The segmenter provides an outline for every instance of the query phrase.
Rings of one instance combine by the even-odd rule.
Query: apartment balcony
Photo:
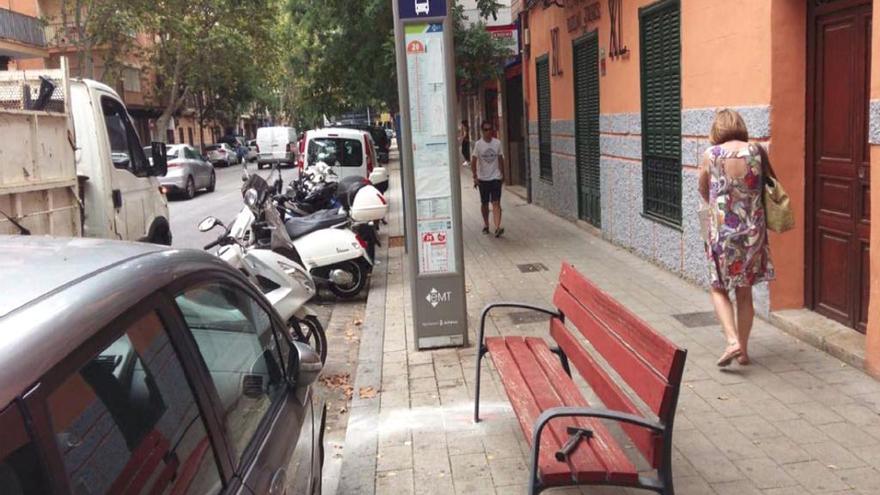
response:
[[[21,14],[4,8],[0,8],[0,57],[8,57],[13,59],[42,58],[48,56],[44,23],[38,18]]]

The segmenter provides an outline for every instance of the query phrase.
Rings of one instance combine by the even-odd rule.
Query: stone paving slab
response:
[[[725,345],[718,326],[688,328],[672,315],[713,310],[706,292],[509,193],[503,199],[506,234],[502,239],[482,235],[477,194],[464,187],[464,230],[470,337],[473,344],[481,308],[494,300],[517,300],[549,307],[561,261],[568,261],[678,345],[689,351],[674,433],[674,477],[678,494],[880,494],[880,382],[763,321],[756,321],[752,342],[753,366],[720,370],[713,364]],[[346,443],[345,456],[357,455],[344,479],[359,482],[341,485],[339,493],[513,494],[526,493],[528,448],[490,359],[482,360],[481,423],[472,423],[475,347],[418,352],[414,350],[404,248],[388,248],[383,289],[375,298],[384,297],[384,311],[367,311],[366,327],[376,314],[384,318],[381,358],[363,356],[382,365],[378,414],[371,415],[368,423],[349,428],[351,441],[357,443],[359,434],[376,435],[376,447],[350,452]],[[488,320],[487,335],[547,336],[546,323],[514,324],[505,310],[497,312]],[[648,492],[608,487],[549,489],[552,494],[623,494]],[[523,274],[516,264],[543,263],[549,270]],[[644,460],[634,456],[638,466],[645,466]],[[589,400],[592,394],[580,384]]]

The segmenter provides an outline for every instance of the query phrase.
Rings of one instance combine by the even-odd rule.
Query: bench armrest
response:
[[[545,410],[536,420],[533,430],[530,461],[531,473],[530,487],[534,487],[538,482],[538,463],[540,447],[540,438],[543,430],[550,420],[559,417],[593,417],[603,419],[608,419],[632,424],[649,429],[657,433],[666,433],[666,428],[662,423],[651,421],[639,416],[623,412],[600,408],[578,407],[556,407]]]
[[[538,312],[544,313],[551,317],[557,317],[561,318],[562,314],[558,311],[523,303],[509,302],[499,302],[486,305],[481,313],[480,324],[478,338],[478,348],[482,353],[483,347],[484,333],[486,320],[491,310],[495,308],[517,308],[526,309]]]
[[[533,431],[533,440],[538,440],[540,432],[549,420],[559,417],[591,417],[603,419],[607,419],[631,424],[652,430],[656,433],[664,433],[666,429],[665,425],[659,422],[650,420],[640,416],[613,410],[601,408],[577,407],[556,407],[545,410],[536,420],[536,425]]]

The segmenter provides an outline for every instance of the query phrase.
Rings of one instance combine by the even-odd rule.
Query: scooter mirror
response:
[[[198,226],[199,231],[206,232],[211,230],[218,225],[223,225],[217,218],[213,217],[207,217],[200,222]]]

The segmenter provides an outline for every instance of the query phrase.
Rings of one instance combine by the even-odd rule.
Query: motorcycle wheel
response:
[[[368,272],[360,261],[350,260],[331,266],[328,271],[339,269],[344,271],[352,276],[352,283],[345,286],[339,285],[331,281],[329,285],[330,290],[339,298],[348,299],[357,296],[366,285]]]
[[[289,324],[293,338],[312,347],[319,354],[322,364],[325,363],[327,356],[327,340],[325,330],[316,316],[309,316],[304,319],[300,320],[294,317],[290,319]]]

